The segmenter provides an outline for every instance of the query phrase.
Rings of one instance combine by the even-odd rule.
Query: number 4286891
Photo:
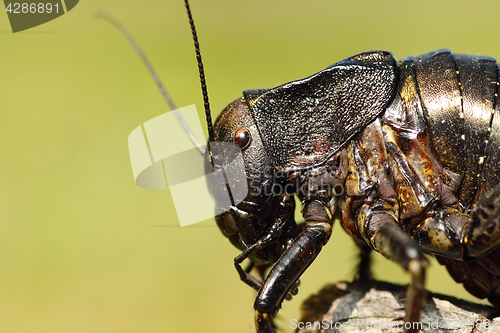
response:
[[[53,5],[50,3],[9,3],[7,7],[5,8],[8,13],[22,14],[21,13],[27,14],[25,13],[51,13],[54,9],[57,14],[59,11],[59,4],[57,3]]]

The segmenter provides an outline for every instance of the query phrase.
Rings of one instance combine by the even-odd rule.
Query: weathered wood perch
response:
[[[325,287],[316,295],[311,296],[302,305],[302,320],[297,325],[297,333],[340,333],[344,332],[355,333],[359,332],[368,333],[402,333],[405,300],[406,286],[397,285],[381,282],[363,283],[355,282],[351,283],[340,282]],[[500,332],[500,314],[498,309],[488,306],[477,304],[447,296],[436,294],[428,292],[427,297],[427,302],[422,315],[421,324],[424,332],[441,333],[482,333]]]

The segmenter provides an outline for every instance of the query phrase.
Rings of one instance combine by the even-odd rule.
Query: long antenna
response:
[[[216,171],[214,159],[220,160],[218,148],[215,144],[212,146],[215,141],[214,129],[213,128],[208,95],[203,65],[201,55],[198,39],[193,19],[188,0],[184,0],[192,32],[198,65],[200,80],[204,103],[209,139],[207,149],[212,169],[212,171]],[[236,206],[233,196],[232,191],[230,187],[228,178],[224,168],[221,168],[217,171],[221,171],[225,181],[226,187],[232,206]]]
[[[203,155],[205,151],[197,140],[184,119],[176,107],[171,97],[167,91],[149,60],[138,44],[128,30],[124,27],[122,23],[113,16],[107,12],[102,10],[98,10],[97,15],[103,18],[117,28],[132,46],[143,62],[154,81],[171,110],[173,110],[175,116],[193,144],[200,152]],[[208,103],[208,96],[207,101]]]
[[[207,89],[204,71],[201,55],[199,44],[195,27],[193,19],[188,0],[184,0],[192,32],[197,60],[198,64],[200,80],[204,103],[205,113],[207,123],[207,127],[209,136],[209,142],[207,148],[210,154],[209,159],[214,171],[214,157],[217,155],[216,152],[212,152],[211,142],[215,142],[215,138],[213,126]]]

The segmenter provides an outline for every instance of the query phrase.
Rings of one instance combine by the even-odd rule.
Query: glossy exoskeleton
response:
[[[235,142],[242,150],[249,191],[246,199],[215,219],[224,235],[243,253],[235,259],[235,265],[242,280],[258,291],[254,305],[256,331],[274,332],[272,321],[284,300],[296,293],[299,277],[314,260],[330,237],[335,217],[339,217],[342,225],[361,248],[362,258],[358,271],[358,278],[370,279],[369,252],[374,250],[397,263],[412,276],[407,296],[405,322],[418,322],[425,299],[425,273],[428,263],[424,253],[434,254],[456,281],[462,283],[469,292],[500,307],[500,123],[499,68],[494,58],[453,54],[448,49],[396,61],[390,53],[381,51],[363,53],[341,61],[312,76],[270,89],[247,91],[221,113],[215,124],[215,142]],[[299,197],[305,222],[297,225],[294,219],[294,194]],[[252,261],[245,270],[240,265],[247,257]]]

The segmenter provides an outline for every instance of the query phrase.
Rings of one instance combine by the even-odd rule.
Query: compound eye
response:
[[[246,148],[247,148],[251,141],[251,135],[249,131],[245,128],[241,128],[236,131],[236,132],[234,136],[234,141],[242,150]]]

